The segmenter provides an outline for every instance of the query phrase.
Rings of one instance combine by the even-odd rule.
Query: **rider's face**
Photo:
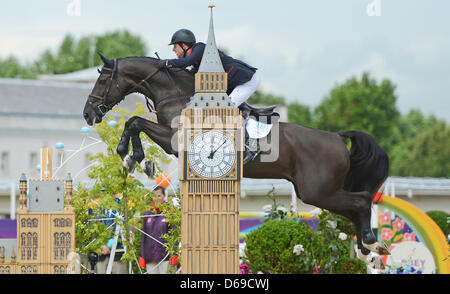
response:
[[[180,45],[179,43],[175,43],[177,44],[173,44],[173,51],[176,55],[178,58],[182,58],[184,57],[184,53],[183,49]],[[187,46],[184,44],[182,44],[185,49],[187,49]]]

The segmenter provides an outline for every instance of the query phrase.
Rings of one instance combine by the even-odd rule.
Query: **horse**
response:
[[[268,162],[260,159],[269,151],[262,151],[251,161],[244,165],[243,175],[247,178],[272,179],[284,179],[292,183],[297,195],[303,202],[343,216],[351,220],[355,226],[357,239],[358,252],[357,256],[373,268],[383,269],[384,265],[380,255],[391,254],[385,243],[378,241],[370,226],[372,198],[389,175],[389,157],[370,134],[358,131],[330,132],[292,123],[278,122],[278,140],[271,140],[270,147],[278,152],[278,158]],[[129,170],[133,170],[135,164],[139,162],[145,172],[147,168],[139,135],[142,131],[168,154],[178,155],[177,144],[178,118],[195,91],[194,83],[195,78],[193,73],[185,69],[160,69],[157,64],[158,58],[133,56],[111,60],[99,54],[104,64],[91,93],[88,97],[82,114],[88,125],[99,124],[106,113],[131,93],[141,93],[146,97],[149,110],[151,101],[156,113],[157,123],[134,115],[128,119],[116,150]],[[128,155],[130,139],[132,144],[132,155]],[[351,140],[351,147],[348,151],[346,141]]]

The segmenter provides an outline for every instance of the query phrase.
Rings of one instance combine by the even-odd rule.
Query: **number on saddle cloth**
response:
[[[260,139],[265,137],[269,134],[273,124],[269,124],[259,121],[256,120],[252,118],[249,118],[246,124],[246,129],[250,138],[255,139]]]

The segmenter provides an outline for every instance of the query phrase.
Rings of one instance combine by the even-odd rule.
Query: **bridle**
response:
[[[105,104],[106,98],[110,91],[113,81],[114,76],[117,72],[117,59],[114,59],[114,63],[113,68],[110,68],[103,66],[100,72],[100,70],[97,71],[101,74],[105,72],[103,71],[107,71],[111,72],[110,78],[108,80],[109,84],[105,87],[105,91],[103,95],[102,96],[90,94],[87,98],[93,98],[100,101],[100,104],[98,104],[96,109],[100,112],[103,117],[110,109],[112,109],[117,102],[109,105]],[[116,87],[119,88],[119,85],[117,81]],[[93,106],[91,101],[89,101],[89,104]]]
[[[101,70],[98,70],[99,74],[104,73],[104,71],[112,72],[108,80],[109,84],[105,87],[105,91],[102,96],[90,94],[87,98],[93,98],[100,101],[96,108],[100,113],[103,116],[110,110],[118,103],[126,97],[124,97],[118,102],[114,102],[110,104],[105,104],[106,98],[110,91],[113,83],[113,79],[117,72],[117,59],[114,59],[114,63],[113,68],[110,68],[103,66]],[[173,97],[167,97],[163,99],[152,108],[149,97],[145,96],[146,102],[147,107],[149,111],[157,113],[156,109],[158,106],[169,103],[174,101],[181,100],[189,99],[191,96],[183,96],[181,91],[175,83],[173,79],[167,70],[167,74],[172,84],[177,90],[179,96]],[[150,91],[151,87],[148,81],[161,70],[157,68],[142,80],[134,86],[132,90],[142,85],[146,90]],[[119,88],[119,84],[117,80],[116,87]],[[93,106],[92,100],[88,103]]]

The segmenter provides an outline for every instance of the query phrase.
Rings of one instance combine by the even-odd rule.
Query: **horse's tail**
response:
[[[348,131],[339,133],[342,137],[351,139],[350,160],[350,168],[344,183],[344,190],[352,192],[367,191],[373,194],[377,192],[388,176],[389,170],[389,159],[387,154],[378,144],[373,137],[366,133],[358,131]]]

